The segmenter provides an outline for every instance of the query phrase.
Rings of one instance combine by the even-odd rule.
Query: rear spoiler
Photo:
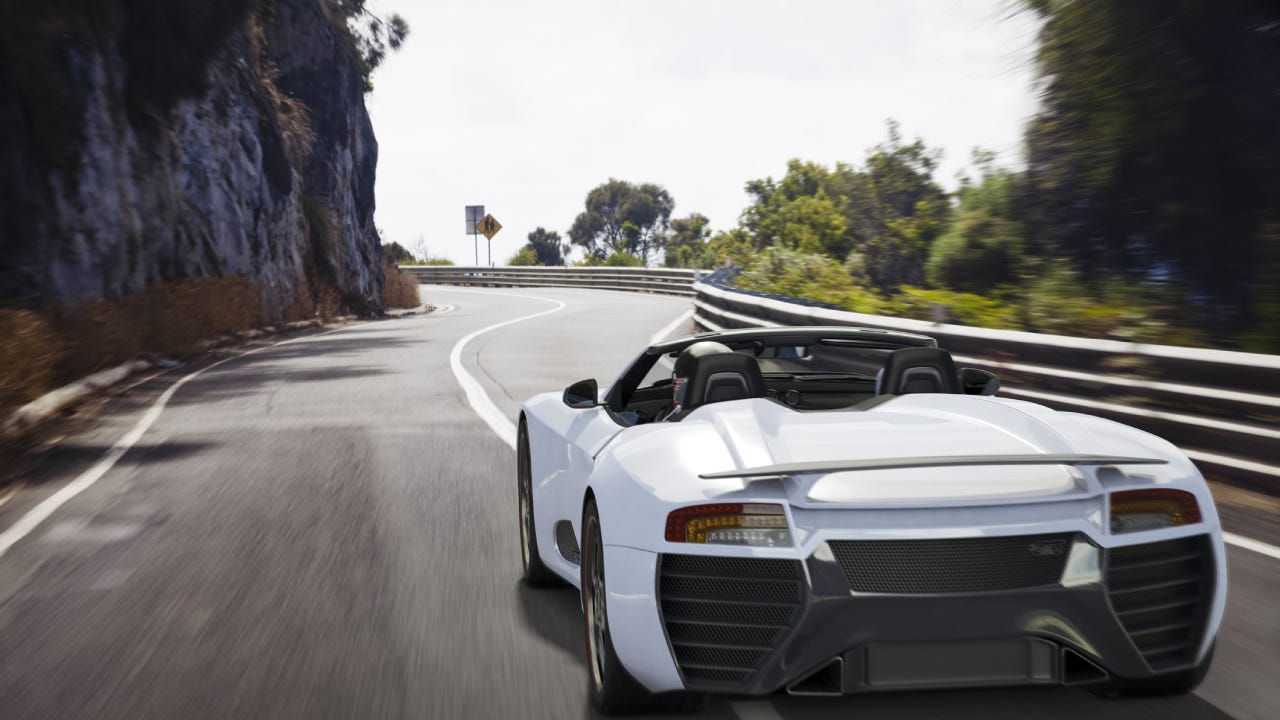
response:
[[[1168,464],[1167,459],[1083,454],[1026,454],[1022,455],[966,455],[868,459],[862,460],[805,462],[780,464],[743,469],[700,474],[701,479],[758,478],[772,478],[802,474],[870,470],[934,467],[1016,465],[1143,465]]]

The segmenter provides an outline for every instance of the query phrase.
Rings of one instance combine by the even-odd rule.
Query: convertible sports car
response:
[[[533,398],[523,405],[518,424],[519,512],[525,580],[532,586],[568,582],[580,589],[587,632],[591,695],[601,711],[619,712],[690,707],[707,694],[845,694],[869,691],[1007,685],[1086,685],[1102,694],[1179,693],[1193,690],[1208,670],[1226,599],[1226,563],[1219,521],[1206,482],[1182,452],[1155,436],[1107,420],[992,396],[999,383],[989,372],[955,368],[951,357],[927,336],[845,327],[789,327],[708,333],[648,346],[602,394],[593,379]]]

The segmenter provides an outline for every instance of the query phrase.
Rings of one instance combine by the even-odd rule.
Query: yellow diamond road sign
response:
[[[479,221],[476,225],[477,231],[482,234],[488,239],[490,239],[499,232],[502,227],[500,223],[494,218],[492,214],[486,214],[484,218]]]

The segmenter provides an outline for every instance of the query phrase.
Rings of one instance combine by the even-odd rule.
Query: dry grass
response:
[[[389,258],[384,257],[382,261],[382,268],[384,277],[383,288],[383,305],[388,308],[411,308],[418,307],[421,303],[419,292],[419,283],[412,275],[401,270]]]
[[[52,367],[58,356],[58,341],[46,319],[33,312],[22,310],[0,310],[0,414],[7,414],[6,409],[20,406],[32,400],[51,387]]]
[[[245,22],[244,34],[248,42],[250,56],[264,92],[272,106],[290,159],[295,166],[301,166],[310,155],[317,137],[312,127],[310,110],[305,103],[279,89],[276,82],[280,75],[279,68],[265,57],[266,35],[262,24],[264,20],[260,11],[251,15]]]
[[[99,370],[134,358],[144,351],[172,357],[183,357],[201,351],[203,340],[260,325],[264,316],[261,298],[255,286],[243,277],[224,278],[197,278],[152,285],[145,292],[118,299],[54,307],[46,311],[0,310],[0,418],[8,415],[13,409],[57,387]]]
[[[284,319],[288,322],[314,319],[327,323],[340,315],[343,308],[339,292],[331,286],[323,283],[315,283],[314,291],[300,291],[285,313]]]

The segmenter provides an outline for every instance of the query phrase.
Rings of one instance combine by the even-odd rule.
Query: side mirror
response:
[[[964,393],[972,395],[994,395],[1000,388],[999,380],[990,372],[968,367],[959,369],[959,377]]]
[[[565,389],[562,398],[564,403],[571,408],[583,409],[597,406],[601,404],[598,400],[598,385],[596,379],[586,379],[574,383]]]

